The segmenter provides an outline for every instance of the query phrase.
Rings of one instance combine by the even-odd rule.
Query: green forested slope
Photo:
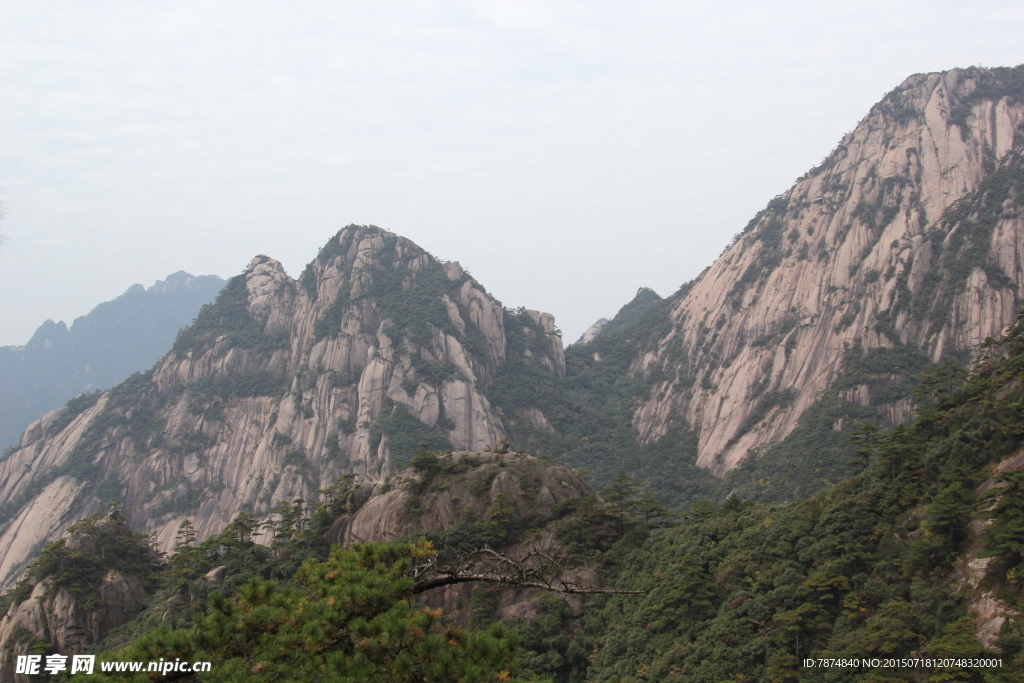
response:
[[[508,361],[503,365],[487,395],[512,420],[504,420],[513,446],[534,454],[552,456],[559,464],[586,470],[597,485],[608,484],[618,471],[628,471],[658,494],[668,505],[686,507],[718,490],[717,479],[695,465],[696,445],[693,435],[682,426],[655,444],[643,449],[636,447],[636,431],[631,423],[636,403],[648,395],[653,379],[630,371],[630,366],[640,353],[650,350],[669,329],[668,311],[689,288],[685,285],[676,294],[651,304],[651,290],[642,289],[592,341],[566,348],[566,377],[551,376],[541,365],[523,356],[530,343],[517,323],[525,318],[524,312],[506,311]],[[544,429],[523,418],[524,411],[538,409],[550,423],[551,429]]]
[[[805,412],[796,430],[782,442],[754,454],[720,480],[696,465],[697,437],[681,419],[659,440],[641,447],[632,420],[635,407],[649,396],[652,386],[663,378],[631,370],[632,363],[643,353],[653,350],[670,328],[669,311],[689,289],[689,283],[670,297],[650,303],[651,290],[642,290],[592,341],[566,348],[566,377],[557,377],[522,355],[529,345],[516,322],[526,314],[506,310],[509,355],[487,396],[508,415],[519,415],[532,408],[540,409],[554,430],[542,429],[524,419],[505,420],[513,446],[534,454],[555,456],[557,463],[587,471],[597,486],[608,484],[618,471],[626,471],[665,505],[684,510],[703,498],[721,502],[732,492],[757,502],[782,502],[801,499],[847,478],[851,472],[845,464],[852,456],[851,435],[863,420],[891,427],[884,408],[909,397],[923,372],[931,366],[923,352],[913,345],[896,344],[893,348],[851,348],[832,386]],[[842,391],[862,385],[870,387],[871,403],[862,407],[842,398]],[[788,401],[785,392],[776,392],[775,401]],[[765,401],[765,411],[774,404]]]
[[[611,681],[676,680],[718,682],[728,680],[1019,680],[1024,667],[1024,622],[1010,620],[1000,638],[1002,670],[809,670],[797,665],[805,657],[984,657],[967,604],[984,592],[1005,601],[1008,609],[1024,609],[1024,471],[994,472],[994,466],[1019,451],[1024,433],[1024,322],[1018,322],[1004,342],[991,348],[966,382],[945,368],[930,372],[918,392],[918,419],[910,428],[897,427],[884,437],[862,445],[850,468],[858,475],[807,500],[777,507],[730,500],[720,509],[698,504],[678,526],[644,537],[628,536],[603,558],[606,575],[614,585],[648,590],[641,600],[618,596],[594,600],[584,629],[593,652],[590,679]],[[991,557],[980,586],[972,587],[963,571],[966,559]]]
[[[917,421],[884,434],[860,427],[849,467],[854,476],[805,500],[777,505],[753,503],[732,495],[719,507],[703,500],[666,528],[664,511],[622,474],[597,497],[584,495],[557,509],[548,530],[576,560],[597,568],[606,586],[645,594],[593,596],[574,608],[560,598],[540,599],[533,620],[509,620],[488,634],[462,631],[434,612],[415,607],[407,578],[410,557],[431,552],[429,546],[371,547],[328,555],[322,534],[336,516],[350,509],[352,490],[344,480],[323,494],[326,502],[308,519],[300,503],[282,506],[269,548],[252,543],[257,520],[243,514],[222,534],[195,547],[186,527],[149,610],[101,646],[108,650],[135,641],[118,659],[139,659],[182,654],[231,663],[208,681],[266,675],[267,680],[334,672],[406,680],[508,680],[515,676],[555,681],[1015,681],[1024,669],[1024,623],[1012,613],[1024,611],[1024,469],[1018,469],[1024,438],[1024,316],[1001,343],[989,345],[969,377],[947,365],[929,371],[916,391]],[[802,668],[804,658],[871,659],[997,658],[999,668],[878,667]],[[985,651],[976,637],[978,622],[969,607],[985,595],[1010,617],[994,644],[1000,651]],[[483,630],[496,616],[491,588],[480,588],[468,608],[472,625]],[[207,607],[202,573],[217,565],[228,566],[227,598],[215,597]],[[969,581],[968,560],[988,562],[980,578]],[[363,647],[381,653],[376,663],[362,656]],[[37,578],[56,570],[38,565]]]

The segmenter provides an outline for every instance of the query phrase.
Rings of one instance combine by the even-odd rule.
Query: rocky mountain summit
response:
[[[645,377],[650,389],[630,413],[638,446],[657,443],[674,429],[689,431],[696,440],[696,464],[719,475],[788,438],[826,389],[835,388],[843,369],[859,364],[863,372],[842,387],[842,399],[852,406],[871,407],[874,419],[893,424],[909,416],[909,390],[894,391],[900,368],[952,359],[963,364],[988,337],[999,335],[1012,320],[1024,294],[1024,224],[1022,218],[1024,183],[1024,67],[989,70],[976,68],[912,76],[886,96],[826,158],[756,216],[715,263],[671,298],[635,337],[644,338],[628,372]],[[917,375],[902,383],[912,387]]]
[[[507,321],[514,321],[516,339],[530,339],[519,358],[556,377],[564,374],[563,348],[551,315],[534,311],[507,311],[455,262],[442,263],[406,239],[375,227],[349,226],[333,237],[297,281],[287,276],[277,260],[262,256],[253,259],[243,274],[230,280],[215,302],[203,308],[193,325],[181,331],[171,351],[151,371],[133,377],[107,393],[72,403],[33,422],[0,466],[0,573],[8,583],[18,576],[40,544],[56,538],[70,524],[118,499],[132,527],[154,532],[166,550],[183,518],[192,518],[200,540],[220,531],[240,510],[267,517],[280,501],[316,498],[316,492],[345,473],[356,473],[362,481],[378,481],[407,463],[422,442],[437,448],[480,450],[498,443],[504,432],[502,420],[484,393],[507,359]]]

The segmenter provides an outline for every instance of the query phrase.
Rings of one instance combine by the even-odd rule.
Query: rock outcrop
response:
[[[509,504],[519,518],[552,516],[556,503],[590,494],[590,487],[580,475],[564,467],[547,464],[531,456],[513,453],[479,452],[456,452],[440,458],[446,466],[442,487],[424,487],[426,474],[412,469],[397,473],[377,486],[368,500],[352,515],[338,518],[326,537],[332,543],[345,544],[353,542],[386,541],[424,531],[441,532],[461,522],[483,520],[501,503]]]
[[[142,613],[146,598],[159,584],[158,573],[166,568],[164,558],[153,549],[150,537],[135,532],[126,523],[117,506],[112,506],[106,515],[90,517],[71,527],[67,536],[47,545],[24,579],[3,596],[4,614],[0,621],[0,683],[30,680],[16,671],[17,656],[26,654],[68,656],[90,652],[117,628],[134,620]]]
[[[74,521],[104,509],[110,500],[123,500],[123,512],[133,527],[155,533],[162,548],[170,550],[178,524],[189,517],[201,540],[220,531],[241,510],[268,517],[282,500],[316,500],[316,492],[346,473],[357,473],[361,482],[379,481],[395,468],[402,468],[423,441],[440,448],[480,450],[498,443],[505,431],[485,392],[506,360],[505,309],[455,262],[443,264],[408,240],[372,226],[347,226],[332,239],[296,281],[287,275],[278,260],[257,256],[177,338],[172,351],[147,374],[136,375],[73,414],[67,406],[32,423],[0,468],[0,583],[11,584],[43,543],[56,538]],[[565,375],[562,344],[551,314],[530,311],[529,331],[537,340],[537,362],[557,376]]]
[[[686,424],[699,435],[698,464],[719,474],[737,465],[747,454],[784,439],[796,426],[799,418],[833,380],[851,349],[917,345],[934,361],[968,354],[989,336],[997,336],[1012,319],[1024,293],[1023,135],[1024,97],[1019,85],[1024,67],[994,70],[974,69],[915,75],[886,96],[824,161],[756,216],[725,253],[679,296],[670,313],[671,330],[633,364],[634,371],[661,378],[633,417],[641,445],[659,440],[674,424]]]
[[[54,588],[46,581],[37,584],[28,599],[18,605],[13,605],[0,622],[0,651],[3,655],[0,665],[0,681],[14,681],[16,657],[25,653],[32,643],[44,644],[51,650],[65,655],[82,654],[101,641],[114,629],[134,619],[142,610],[145,591],[138,580],[111,570],[104,577],[98,591],[98,601],[93,605],[87,605],[63,588]]]
[[[440,456],[435,465],[399,472],[379,484],[369,498],[355,513],[339,518],[328,532],[327,540],[333,543],[346,543],[418,538],[425,532],[439,534],[460,526],[465,533],[471,533],[472,523],[493,520],[503,525],[515,524],[539,526],[521,542],[512,542],[496,549],[514,554],[518,548],[536,542],[558,545],[547,521],[557,516],[556,504],[585,496],[591,492],[589,485],[577,472],[519,453],[477,452],[457,452]],[[502,586],[487,588],[494,591],[493,614],[499,618],[534,618],[538,613],[538,596],[543,592],[536,589]],[[469,623],[469,606],[474,594],[475,584],[467,583],[432,589],[420,597],[426,604],[443,610],[465,626]],[[582,584],[599,585],[599,578],[590,568],[585,566],[570,570],[572,579]],[[582,604],[578,596],[565,596],[573,614],[580,617]]]
[[[967,594],[967,611],[974,621],[974,628],[977,640],[989,652],[1000,652],[997,642],[1001,632],[1008,621],[1021,617],[1020,613],[1012,609],[999,595],[999,580],[993,581],[1000,573],[993,570],[993,556],[985,556],[984,528],[994,520],[981,518],[972,520],[968,528],[968,542],[965,550],[957,561],[955,576],[958,593]],[[977,489],[977,493],[991,492],[1001,485],[998,476],[1024,467],[1024,452],[1019,452],[1005,459],[993,468],[992,477],[983,482]],[[991,507],[997,505],[999,499],[990,502]]]

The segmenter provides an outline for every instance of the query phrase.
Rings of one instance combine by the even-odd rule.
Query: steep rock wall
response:
[[[33,423],[0,466],[0,581],[8,584],[17,577],[44,542],[57,538],[69,525],[119,499],[133,528],[156,532],[161,547],[169,549],[182,519],[191,519],[201,539],[218,532],[240,511],[269,516],[281,501],[316,499],[318,491],[345,473],[357,473],[360,481],[376,481],[405,463],[423,440],[437,447],[481,450],[498,442],[505,430],[483,392],[505,359],[504,309],[455,262],[443,264],[409,241],[373,226],[348,226],[333,238],[297,280],[288,277],[278,261],[260,255],[179,336],[171,352],[147,374],[134,376],[76,416],[61,408]],[[537,313],[534,333],[545,340],[544,364],[555,374],[565,374],[562,347],[550,314]]]
[[[913,76],[879,103],[830,156],[755,217],[730,248],[696,280],[671,311],[672,330],[633,364],[633,370],[663,377],[633,416],[641,444],[656,441],[676,423],[686,423],[699,434],[698,464],[719,473],[735,466],[750,452],[785,438],[836,374],[850,349],[915,344],[936,361],[977,347],[986,337],[998,335],[1011,320],[1024,292],[1021,210],[1021,125],[1024,115],[1020,68],[993,71],[976,69]]]
[[[465,535],[466,525],[491,519],[493,514],[505,512],[521,521],[549,519],[556,516],[556,504],[591,494],[590,486],[579,473],[520,453],[481,452],[455,452],[440,457],[440,472],[411,469],[396,473],[386,482],[379,483],[368,499],[355,513],[338,518],[326,536],[331,543],[385,541],[421,536],[425,532],[441,533],[461,525]],[[443,610],[465,626],[469,626],[469,611],[475,584],[467,583],[436,588],[423,594],[420,599],[426,604]],[[535,618],[538,613],[538,589],[503,586],[498,590],[493,612],[497,618]],[[559,547],[551,524],[546,524],[519,541],[494,549],[512,553],[534,544],[550,544],[551,550]],[[586,566],[568,570],[565,575],[585,585],[600,585],[599,576]],[[582,603],[577,596],[565,596],[574,616],[582,615]]]

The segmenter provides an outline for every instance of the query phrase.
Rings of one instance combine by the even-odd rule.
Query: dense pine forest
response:
[[[253,515],[241,514],[221,533],[198,544],[189,523],[182,524],[174,554],[161,558],[146,536],[132,532],[116,509],[73,526],[69,538],[48,545],[21,584],[4,595],[5,606],[25,600],[35,584],[66,589],[87,605],[109,569],[136,577],[147,588],[147,606],[138,618],[114,632],[96,648],[101,660],[191,659],[216,662],[212,674],[195,674],[194,680],[522,681],[1011,681],[1024,669],[1024,622],[1011,618],[985,650],[978,637],[983,602],[1002,601],[1008,610],[1024,610],[1024,474],[1018,454],[1024,434],[1024,316],[1001,341],[989,341],[969,374],[948,363],[928,370],[914,393],[917,419],[884,433],[867,422],[855,430],[848,479],[807,499],[785,504],[755,503],[732,494],[719,507],[704,499],[673,515],[622,473],[600,492],[561,503],[547,518],[521,518],[499,500],[482,519],[468,520],[445,533],[413,534],[394,543],[329,547],[323,536],[336,518],[352,513],[363,501],[348,476],[322,492],[322,502],[312,508],[299,501],[282,505],[274,522],[260,524]],[[596,568],[603,587],[642,594],[593,594],[573,606],[557,593],[537,594],[537,618],[494,620],[498,584],[478,583],[468,608],[454,615],[426,605],[414,582],[415,567],[440,554],[479,547],[507,548],[543,535],[556,538],[568,561]],[[978,659],[1001,663],[997,667],[806,667],[804,659],[864,659]],[[450,454],[422,452],[412,461],[419,493],[444,494],[448,476],[468,468]],[[23,651],[47,654],[53,647],[26,634]]]

